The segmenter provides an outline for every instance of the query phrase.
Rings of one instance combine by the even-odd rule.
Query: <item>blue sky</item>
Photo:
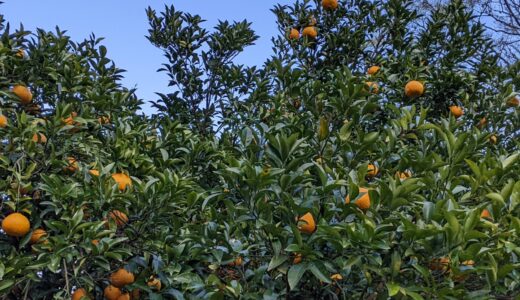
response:
[[[82,40],[94,32],[97,37],[105,37],[104,44],[108,49],[108,56],[113,59],[118,67],[127,70],[123,84],[128,87],[137,87],[137,95],[147,101],[156,99],[154,92],[168,92],[166,74],[155,72],[160,66],[165,61],[160,50],[151,45],[145,37],[148,27],[145,9],[149,5],[157,11],[161,11],[165,4],[169,5],[173,3],[177,9],[194,14],[198,14],[207,21],[205,26],[212,27],[220,20],[240,21],[246,19],[253,23],[252,27],[260,38],[255,45],[246,49],[244,53],[237,58],[237,62],[249,65],[261,65],[271,52],[271,37],[277,34],[274,14],[269,10],[277,3],[290,4],[295,0],[202,0],[154,1],[116,0],[91,0],[87,1],[55,0],[27,0],[23,1],[7,0],[0,7],[0,11],[13,28],[17,28],[21,22],[29,30],[40,28],[53,31],[56,25],[67,31],[74,41]]]

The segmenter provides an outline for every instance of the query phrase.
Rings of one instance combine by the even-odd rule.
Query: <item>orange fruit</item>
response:
[[[30,239],[30,243],[32,244],[39,243],[40,240],[47,235],[47,233],[44,229],[38,228],[39,229],[35,229],[31,235]]]
[[[293,260],[293,264],[298,264],[302,262],[302,254],[300,253],[296,253],[294,258]]]
[[[117,300],[130,300],[131,298],[129,293],[127,292],[125,293],[124,293],[117,298]]]
[[[402,180],[409,178],[412,176],[411,172],[408,170],[407,170],[403,172],[397,171],[395,175],[396,177]]]
[[[484,209],[481,213],[480,218],[483,218],[491,220],[493,219],[488,209]]]
[[[123,268],[120,268],[120,269],[110,275],[110,281],[113,286],[120,288],[124,287],[126,285],[133,283],[135,279],[134,275],[130,272]]]
[[[506,101],[507,106],[512,107],[518,107],[520,104],[520,99],[517,97],[513,97]]]
[[[290,39],[294,40],[299,38],[300,37],[300,33],[297,29],[293,28],[290,31],[289,35],[289,39]]]
[[[412,98],[414,97],[418,97],[424,94],[424,86],[421,82],[413,80],[412,80],[405,85],[405,95]]]
[[[21,103],[24,105],[26,105],[32,102],[33,96],[29,89],[27,87],[20,85],[16,85],[12,88],[12,92],[19,98]]]
[[[27,234],[30,230],[30,223],[28,219],[23,214],[19,213],[10,213],[2,222],[2,228],[5,233],[10,236],[17,237],[21,237]]]
[[[117,300],[119,296],[120,297],[122,293],[120,289],[119,288],[112,285],[108,285],[104,290],[104,292],[103,294],[106,299],[111,300]]]
[[[36,143],[44,144],[47,143],[47,139],[45,135],[41,133],[35,133],[32,138],[32,141]]]
[[[62,123],[64,123],[66,125],[73,125],[77,122],[75,122],[74,119],[77,115],[77,113],[76,112],[72,112],[70,116],[66,118],[62,118]]]
[[[379,91],[379,87],[377,83],[368,81],[364,83],[369,92],[374,93],[372,94],[377,94]]]
[[[162,287],[161,281],[157,278],[152,276],[147,282],[148,287],[152,288],[150,289],[156,289],[154,290],[160,291]]]
[[[337,8],[338,6],[338,0],[322,0],[322,7],[327,10],[333,10]]]
[[[20,48],[15,55],[16,57],[20,58],[24,58],[25,56],[25,52],[24,50]]]
[[[463,261],[462,264],[464,266],[474,266],[475,264],[476,263],[472,260],[465,260],[467,261]]]
[[[309,234],[313,233],[316,229],[316,224],[313,215],[309,212],[304,215],[298,219],[299,223],[298,228],[301,232]]]
[[[380,67],[378,66],[372,66],[368,69],[367,74],[370,75],[375,75],[380,69]]]
[[[90,299],[90,297],[88,297],[86,290],[84,288],[80,288],[76,290],[75,290],[73,294],[72,295],[72,300],[80,300],[84,297]]]
[[[442,257],[440,258],[432,259],[429,266],[430,270],[435,271],[447,271],[449,267],[450,259],[447,257]]]
[[[238,266],[242,265],[242,257],[238,256],[234,261],[229,263],[228,265],[231,266]]]
[[[367,176],[372,178],[376,176],[379,172],[379,170],[376,166],[372,164],[368,164],[367,171]]]
[[[108,215],[108,217],[116,223],[117,227],[121,227],[128,223],[128,218],[126,214],[118,210],[112,210]]]
[[[335,281],[339,281],[343,279],[343,278],[341,274],[334,274],[330,276],[331,279]]]
[[[491,135],[489,139],[489,140],[492,144],[496,144],[498,140],[497,136],[495,135]]]
[[[305,27],[302,33],[302,36],[305,37],[312,39],[314,39],[316,38],[318,34],[316,28],[313,26],[308,26],[306,27]]]
[[[2,114],[0,114],[0,128],[4,128],[7,127],[8,124],[8,120],[6,116]]]
[[[62,169],[66,172],[68,172],[72,173],[78,170],[79,168],[77,161],[74,157],[67,157],[67,161],[68,165]]]
[[[96,246],[99,244],[99,240],[97,239],[95,239],[91,241],[92,244]]]
[[[360,187],[358,196],[354,203],[359,208],[363,210],[367,210],[371,205],[370,197],[368,191],[368,189]],[[348,205],[350,203],[350,199],[349,195],[347,195],[345,201]]]
[[[486,117],[484,117],[481,119],[480,120],[477,126],[480,130],[482,128],[487,124],[487,120]]]
[[[131,179],[128,174],[122,173],[115,173],[111,175],[113,176],[112,177],[116,182],[120,191],[124,191],[128,185],[129,188],[132,184]]]
[[[458,106],[450,106],[449,108],[452,115],[456,118],[457,118],[461,117],[464,113],[463,108]]]
[[[98,123],[103,125],[105,124],[109,124],[110,122],[110,117],[108,116],[102,116],[98,118]]]
[[[100,174],[100,172],[99,171],[95,169],[91,169],[90,171],[89,169],[89,173],[90,175],[98,177]]]

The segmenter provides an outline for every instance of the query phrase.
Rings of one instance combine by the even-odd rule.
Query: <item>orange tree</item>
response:
[[[118,83],[122,73],[107,57],[107,51],[95,37],[77,44],[62,33],[11,31],[8,25],[1,22],[0,67],[1,206],[0,263],[0,295],[6,299],[85,299],[256,298],[412,298],[517,297],[519,287],[520,176],[518,98],[518,64],[506,69],[497,64],[495,50],[468,9],[457,0],[426,15],[419,15],[409,1],[302,1],[274,8],[281,35],[274,39],[274,54],[261,69],[234,65],[233,58],[257,39],[247,22],[221,23],[211,32],[203,27],[202,19],[167,7],[159,14],[148,8],[150,42],[164,50],[168,61],[163,68],[175,89],[156,100],[157,116],[138,115],[141,100]]]

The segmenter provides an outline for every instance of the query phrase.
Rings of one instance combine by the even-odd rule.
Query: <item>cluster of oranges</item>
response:
[[[135,282],[135,275],[131,272],[124,268],[120,268],[109,276],[109,280],[110,284],[105,287],[103,291],[103,296],[108,300],[121,300],[140,299],[140,291],[137,287],[128,292],[127,286]],[[72,295],[72,300],[78,300],[86,298],[91,300],[91,298],[85,288],[77,288]],[[162,287],[161,281],[156,276],[152,276],[147,280],[147,285],[153,290],[160,291]]]
[[[305,37],[312,40],[317,38],[318,32],[316,26],[317,23],[315,18],[311,17],[301,32],[301,36]],[[338,9],[338,0],[322,0],[322,5],[323,9],[331,11]],[[299,28],[290,28],[288,35],[289,39],[296,40],[300,38],[300,32]]]

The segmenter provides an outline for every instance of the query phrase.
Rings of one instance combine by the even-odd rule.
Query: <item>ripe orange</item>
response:
[[[91,241],[92,244],[96,246],[99,244],[99,240],[97,239],[95,239]]]
[[[442,257],[440,258],[432,259],[429,266],[430,270],[435,271],[446,271],[449,269],[450,259],[447,257]]]
[[[461,117],[464,113],[463,108],[458,106],[450,106],[449,108],[452,115],[456,118],[457,118]]]
[[[47,143],[47,139],[45,135],[41,133],[35,133],[32,138],[32,141],[36,143],[44,144]]]
[[[476,263],[472,260],[465,260],[467,261],[463,261],[462,264],[464,266],[474,266],[475,264]]]
[[[242,265],[242,257],[240,256],[238,256],[234,261],[228,264],[230,266],[238,266]]]
[[[154,290],[160,291],[162,287],[161,281],[157,278],[152,276],[147,282],[148,287],[152,288],[150,289],[156,289]]]
[[[379,91],[379,87],[377,83],[368,81],[369,82],[365,82],[365,85],[369,92],[374,93],[372,94],[377,94]]]
[[[25,216],[20,213],[10,213],[2,222],[2,228],[5,233],[10,236],[17,237],[21,237],[27,234],[30,230],[30,222]]]
[[[124,293],[117,298],[117,300],[130,300],[131,298],[129,293],[127,292],[125,293]]]
[[[72,295],[72,300],[80,300],[84,297],[86,297],[90,299],[90,297],[88,297],[86,290],[84,288],[80,288],[76,290],[75,291]]]
[[[39,228],[34,230],[30,238],[30,243],[32,244],[39,243],[41,239],[47,235],[47,232],[43,229]]]
[[[341,274],[334,274],[330,276],[331,279],[335,281],[339,281],[343,279],[343,278]]]
[[[359,208],[363,210],[367,210],[371,205],[370,197],[369,194],[368,189],[360,187],[358,196],[354,203]],[[350,199],[349,195],[347,195],[345,201],[348,205],[350,203]]]
[[[327,10],[333,10],[337,8],[338,6],[338,0],[322,0],[322,7]]]
[[[25,52],[24,50],[20,48],[15,55],[16,57],[20,58],[24,58],[25,56]]]
[[[493,219],[488,209],[484,209],[481,213],[480,218],[484,218],[486,219],[493,220]]]
[[[98,123],[103,125],[105,124],[109,124],[110,122],[110,117],[108,116],[102,116],[98,118]]]
[[[64,123],[66,125],[73,125],[77,122],[75,122],[74,119],[77,115],[77,113],[76,112],[72,112],[70,116],[66,118],[62,118],[62,123]]]
[[[316,38],[318,34],[316,28],[313,26],[307,26],[309,27],[305,27],[302,33],[302,36],[305,37],[312,39],[314,39]]]
[[[380,67],[378,66],[372,66],[368,69],[367,74],[370,75],[375,75],[380,69]]]
[[[32,102],[33,96],[29,89],[27,87],[20,85],[16,85],[12,88],[12,92],[19,98],[21,103],[24,105],[26,105]]]
[[[493,134],[493,135],[490,136],[489,140],[492,144],[496,144],[498,140],[497,136]]]
[[[424,94],[424,86],[421,82],[413,80],[412,80],[405,85],[405,95],[412,98],[414,97],[418,97]]]
[[[375,177],[379,172],[379,170],[376,166],[372,164],[368,164],[367,172],[367,176],[371,178]]]
[[[316,229],[316,224],[313,215],[309,212],[304,215],[298,219],[299,223],[298,228],[301,232],[309,234],[312,234]]]
[[[95,169],[91,169],[90,171],[89,169],[89,173],[90,175],[98,177],[100,173],[99,171]]]
[[[520,99],[517,97],[513,97],[506,101],[507,106],[512,107],[516,107],[520,106]]]
[[[110,275],[110,281],[113,286],[120,288],[124,287],[126,285],[133,283],[135,279],[134,275],[130,272],[123,268],[120,268],[115,272]]]
[[[128,185],[129,188],[132,184],[131,179],[128,174],[122,173],[115,173],[111,175],[113,176],[112,177],[116,182],[120,191],[124,191]]]
[[[302,262],[302,254],[300,253],[296,253],[294,258],[293,260],[293,264],[298,264]]]
[[[411,172],[409,170],[405,170],[407,171],[401,172],[397,171],[395,175],[398,178],[402,180],[406,179],[412,176]]]
[[[106,299],[111,300],[117,300],[119,296],[121,296],[122,293],[120,289],[119,288],[112,285],[108,285],[104,290],[104,292],[103,294]]]
[[[477,126],[480,130],[481,129],[487,124],[487,120],[486,117],[483,117],[479,122]]]
[[[4,128],[7,127],[8,124],[8,120],[6,116],[2,114],[0,114],[0,128]]]
[[[289,39],[294,40],[299,38],[300,36],[300,34],[298,30],[294,28],[293,27],[290,31],[289,35]]]
[[[126,214],[118,210],[112,210],[108,215],[108,217],[116,223],[117,227],[121,227],[128,223],[128,218]]]
[[[78,170],[79,168],[77,161],[74,157],[67,157],[67,161],[68,165],[62,169],[66,172],[68,172],[72,173]]]

